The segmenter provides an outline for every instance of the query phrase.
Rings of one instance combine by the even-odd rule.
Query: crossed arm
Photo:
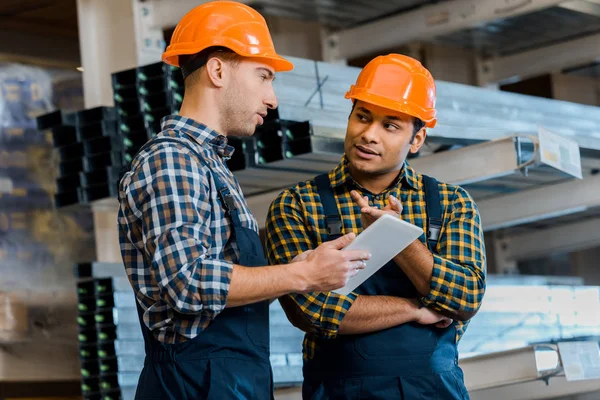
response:
[[[325,293],[293,294],[279,299],[291,322],[304,331],[317,333],[324,337],[334,337],[340,334],[368,333],[412,321],[424,323],[449,323],[447,319],[433,320],[431,308],[448,317],[460,321],[468,320],[474,315],[479,307],[485,289],[483,240],[477,209],[467,193],[457,189],[449,209],[449,215],[440,236],[438,254],[432,255],[420,241],[416,241],[394,259],[412,281],[423,296],[419,301],[388,296],[360,296],[355,293],[344,296],[329,292]],[[310,231],[319,225],[306,210],[294,192],[286,190],[272,203],[267,219],[267,256],[270,263],[290,262],[297,255],[317,247],[310,238],[316,236]],[[419,308],[419,302],[429,308]]]

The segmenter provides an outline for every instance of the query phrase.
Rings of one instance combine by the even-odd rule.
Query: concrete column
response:
[[[111,81],[111,73],[137,66],[136,40],[134,24],[134,0],[77,0],[81,61],[83,69],[84,102],[87,109],[98,106],[110,106],[114,105]]]

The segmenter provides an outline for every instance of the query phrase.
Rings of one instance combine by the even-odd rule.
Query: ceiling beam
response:
[[[600,175],[595,175],[581,180],[575,179],[563,183],[545,186],[508,195],[496,197],[478,202],[478,206],[482,219],[484,231],[490,231],[561,216],[568,215],[586,210],[587,208],[600,206]]]
[[[332,61],[357,57],[393,48],[416,41],[429,39],[479,25],[483,23],[503,18],[508,18],[557,5],[564,0],[507,0],[500,2],[496,0],[455,0],[431,5],[349,29],[330,34],[325,42],[328,46],[324,50],[326,61]]]
[[[554,254],[567,253],[584,250],[596,247],[600,245],[600,218],[593,218],[582,221],[573,223],[557,225],[548,229],[543,229],[516,235],[513,235],[499,239],[501,251],[501,257],[506,260],[513,261],[519,261],[532,259],[540,257],[546,257]]]
[[[524,52],[482,61],[480,67],[480,84],[484,85],[497,83],[518,78],[523,79],[554,71],[559,71],[589,63],[600,58],[600,33],[543,47]]]
[[[0,19],[0,24],[4,30],[9,30],[49,36],[76,39],[78,38],[78,31],[76,26],[71,27],[67,27],[55,24],[49,24],[45,21],[41,21],[29,18],[14,18],[4,17]]]
[[[15,15],[20,14],[35,12],[55,6],[62,1],[60,0],[37,0],[32,1],[30,0],[28,1],[23,1],[19,2],[15,1],[13,6],[3,5],[0,11],[0,17],[10,17]]]
[[[5,54],[0,51],[0,62],[24,64],[44,68],[53,68],[70,70],[74,70],[80,66],[80,62],[77,60],[57,59],[49,57],[39,57],[26,55],[10,54]]]
[[[53,37],[46,35],[38,35],[31,33],[0,29],[0,60],[11,62],[19,62],[41,66],[68,68],[75,68],[81,65],[79,58],[79,44],[77,39],[60,37]]]

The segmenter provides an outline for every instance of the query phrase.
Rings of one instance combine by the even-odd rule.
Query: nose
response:
[[[277,108],[278,104],[278,102],[272,83],[268,85],[268,89],[265,98],[263,102],[269,109],[273,109]]]
[[[377,143],[379,138],[379,136],[377,132],[377,123],[373,122],[364,128],[361,136],[365,143]]]

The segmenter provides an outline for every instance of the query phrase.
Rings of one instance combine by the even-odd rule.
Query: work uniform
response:
[[[137,298],[139,317],[145,343],[146,356],[135,399],[272,399],[272,375],[269,359],[269,318],[267,301],[239,307],[225,308],[234,263],[252,267],[266,265],[255,219],[248,208],[238,183],[225,164],[233,151],[223,136],[192,120],[178,116],[170,116],[162,120],[162,132],[143,147],[132,162],[131,169],[123,178],[120,185],[119,236],[125,267]]]
[[[446,310],[470,312],[478,309],[484,292],[485,251],[478,210],[470,197],[462,188],[438,182],[441,216],[439,237],[431,249],[434,260],[433,274],[428,295],[422,298],[398,265],[391,261],[348,296],[329,293],[293,294],[282,301],[289,316],[299,315],[310,329],[304,339],[304,373],[303,398],[311,399],[468,399],[458,362],[457,343],[466,328],[467,323],[455,322],[445,330],[412,322],[376,332],[357,335],[338,335],[339,327],[346,313],[359,295],[383,295],[419,299],[423,305],[435,305]],[[428,218],[426,208],[424,178],[405,163],[397,179],[381,194],[373,194],[355,182],[349,174],[347,161],[344,157],[340,164],[327,175],[297,185],[281,193],[272,204],[267,219],[267,257],[272,264],[285,263],[301,252],[315,248],[335,235],[362,231],[360,208],[350,196],[351,189],[368,198],[370,205],[382,209],[387,203],[389,194],[398,198],[403,206],[401,218],[423,229],[422,242],[427,245]],[[333,229],[336,218],[342,223],[340,233]]]
[[[141,149],[132,162],[131,169],[120,181],[119,238],[123,261],[137,300],[139,318],[145,342],[146,358],[135,399],[219,399],[271,399],[273,390],[269,354],[268,301],[240,307],[226,308],[234,263],[249,267],[266,265],[255,219],[247,206],[238,183],[225,164],[233,151],[225,137],[188,118],[170,116],[162,120],[162,132]],[[161,59],[167,64],[180,69],[186,84],[185,105],[188,96],[201,96],[205,90],[192,81],[187,87],[189,75],[204,73],[202,69],[213,55],[224,50],[255,60],[277,72],[293,70],[293,64],[277,54],[265,18],[250,6],[234,1],[215,1],[202,4],[188,11],[177,25]]]

